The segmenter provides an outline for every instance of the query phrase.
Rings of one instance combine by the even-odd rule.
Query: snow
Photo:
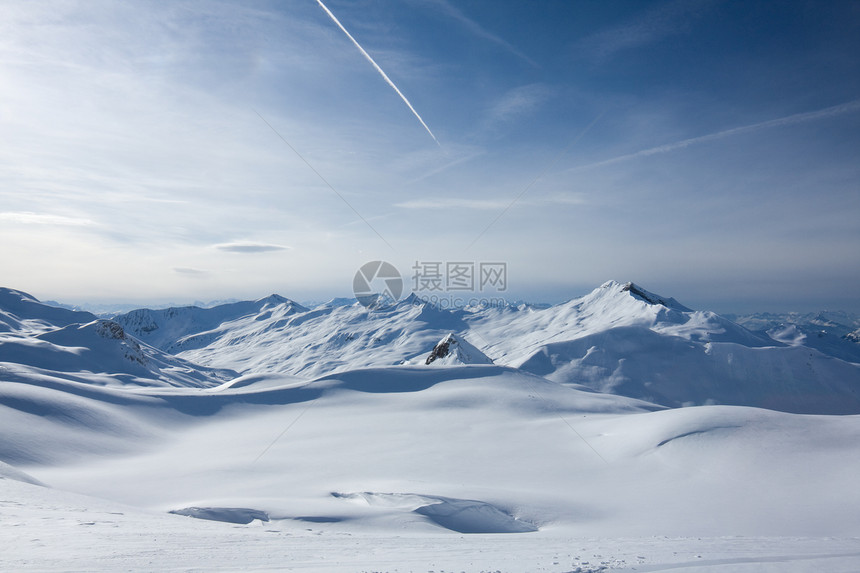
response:
[[[254,522],[244,526],[151,512],[103,500],[0,479],[3,547],[0,566],[9,571],[108,571],[121,570],[170,571],[282,570],[348,573],[359,571],[484,572],[504,571],[593,572],[613,570],[628,571],[721,571],[797,573],[812,571],[855,573],[860,555],[858,540],[844,537],[828,538],[724,537],[713,538],[652,536],[635,538],[584,536],[574,537],[552,532],[544,534],[473,534],[427,533],[420,535],[369,531],[332,533],[314,522]]]
[[[690,310],[676,301],[624,283],[609,282],[582,298],[547,309],[524,307],[444,311],[410,300],[373,312],[356,305],[325,305],[309,310],[279,296],[221,307],[133,314],[151,319],[82,320],[68,325],[22,293],[3,295],[27,307],[0,308],[10,318],[0,343],[0,570],[120,570],[491,571],[856,571],[860,565],[860,489],[860,416],[855,402],[858,366],[802,344],[782,344],[712,313]],[[181,356],[147,344],[144,325],[155,325],[148,336]],[[426,365],[426,357],[446,343],[449,352]],[[683,398],[701,406],[677,407]]]

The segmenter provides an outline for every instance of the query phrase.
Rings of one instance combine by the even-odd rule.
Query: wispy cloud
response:
[[[357,41],[347,30],[321,0],[317,0],[319,5],[360,51],[365,58],[369,61],[381,76],[399,96],[411,111],[435,142],[439,145],[438,140],[431,130],[406,97],[376,62]]]
[[[672,143],[654,147],[592,163],[571,168],[570,171],[579,171],[607,166],[639,158],[672,152],[699,144],[776,127],[780,127],[809,122],[860,111],[860,99],[810,112],[805,112],[753,124],[741,126]]]
[[[44,213],[24,212],[0,212],[0,221],[33,225],[67,226],[78,227],[83,227],[94,226],[95,222],[87,218],[71,217],[60,215]]]
[[[210,273],[204,270],[194,268],[182,267],[176,267],[172,270],[178,274],[194,278],[203,278],[208,277]]]
[[[472,199],[440,196],[435,198],[425,198],[412,200],[395,204],[394,206],[403,209],[418,209],[422,210],[429,209],[439,210],[448,209],[461,209],[494,210],[505,207],[506,201],[499,199]]]
[[[410,181],[410,183],[415,183],[431,177],[457,166],[468,162],[478,157],[486,154],[486,150],[481,150],[476,152],[467,154],[446,163],[433,169]]]
[[[534,67],[539,67],[537,63],[517,48],[497,35],[489,31],[478,23],[464,14],[461,10],[446,0],[434,0],[430,3],[444,14],[454,19],[469,31],[478,37],[500,46],[512,54]]]
[[[291,247],[274,244],[243,241],[227,243],[217,244],[213,246],[217,250],[234,253],[259,253],[288,250]]]
[[[549,169],[553,168],[556,163],[574,146],[582,139],[601,118],[603,114],[600,114],[581,130],[577,136],[568,146],[560,152],[544,170],[540,173],[509,203],[503,208],[475,238],[466,249],[467,251],[473,247],[486,233],[491,228],[516,204],[520,201],[525,194],[546,174]]]
[[[603,30],[585,38],[577,47],[586,55],[600,61],[605,60],[622,51],[636,48],[657,42],[667,37],[689,32],[693,21],[703,16],[715,0],[674,0],[650,8],[641,17],[618,26]]]
[[[511,121],[534,112],[540,105],[552,96],[552,90],[544,84],[536,83],[514,88],[508,91],[495,102],[488,111],[487,124],[492,125]]]
[[[424,198],[412,200],[395,204],[395,207],[405,209],[438,210],[458,209],[467,210],[489,210],[493,211],[506,208],[511,201],[507,199],[474,199],[455,197],[438,197],[434,198]],[[562,206],[585,205],[587,201],[584,196],[574,193],[567,194],[557,194],[519,202],[524,206]]]

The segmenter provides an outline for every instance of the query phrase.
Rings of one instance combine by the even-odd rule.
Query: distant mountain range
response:
[[[308,379],[363,368],[415,364],[456,365],[491,362],[573,387],[634,398],[670,407],[710,404],[746,405],[800,413],[860,413],[860,321],[846,314],[721,316],[712,312],[691,310],[672,298],[652,293],[635,284],[609,281],[583,297],[547,308],[519,305],[501,307],[442,310],[411,296],[389,307],[370,311],[357,303],[339,299],[311,309],[276,294],[256,301],[235,302],[204,308],[196,306],[133,310],[105,320],[89,313],[49,306],[20,291],[0,289],[0,363],[51,372],[60,377],[97,375],[98,383],[213,387],[240,376],[279,374]],[[453,341],[452,352],[431,360],[445,340]]]

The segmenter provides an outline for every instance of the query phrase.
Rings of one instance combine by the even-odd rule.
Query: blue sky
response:
[[[300,300],[350,295],[354,272],[367,260],[391,260],[407,277],[415,261],[506,261],[509,297],[556,302],[584,293],[608,279],[629,280],[693,306],[721,311],[841,309],[860,311],[860,3],[851,2],[520,2],[429,0],[325,1],[325,5],[413,106],[408,105],[315,0],[275,2],[5,2],[0,29],[0,283],[50,300],[155,302],[257,297],[274,292]]]

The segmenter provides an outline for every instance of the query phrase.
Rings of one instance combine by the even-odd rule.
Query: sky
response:
[[[355,272],[367,261],[389,261],[403,274],[407,292],[427,263],[505,263],[507,289],[476,294],[555,303],[584,294],[607,280],[630,281],[695,308],[727,312],[860,309],[860,2],[613,1],[297,0],[262,2],[54,2],[4,1],[0,23],[0,284],[44,298],[74,303],[121,301],[144,304],[281,295],[301,301],[352,295]]]

